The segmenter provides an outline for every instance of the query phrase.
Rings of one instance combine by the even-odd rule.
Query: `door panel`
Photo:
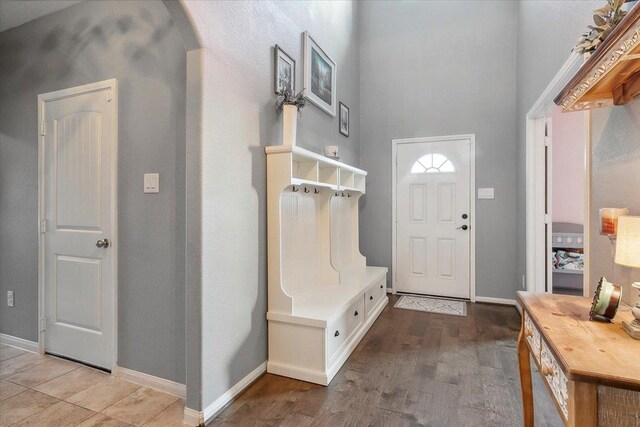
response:
[[[410,212],[412,213],[411,222],[415,222],[422,223],[425,221],[425,191],[426,189],[424,184],[411,184],[411,207]]]
[[[47,223],[47,229],[43,236],[45,313],[46,327],[44,334],[45,351],[108,369],[113,367],[113,336],[115,273],[114,243],[115,235],[115,178],[113,174],[115,158],[115,117],[111,88],[104,86],[96,90],[94,84],[91,90],[81,87],[54,93],[43,95],[42,116],[44,123],[43,148],[44,219]],[[109,246],[101,248],[96,246],[97,240],[109,239]]]
[[[396,190],[396,270],[396,291],[465,298],[470,298],[470,210],[472,193],[470,187],[471,143],[469,139],[397,144]]]
[[[100,149],[100,136],[101,114],[96,112],[80,112],[53,120],[54,128],[54,147],[56,158],[53,166],[56,168],[56,192],[58,196],[53,198],[56,208],[57,228],[91,229],[96,230],[100,227],[99,209],[100,205],[100,181],[101,175],[99,159]]]

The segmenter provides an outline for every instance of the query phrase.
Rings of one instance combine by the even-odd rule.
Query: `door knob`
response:
[[[458,229],[467,230],[468,228],[468,226],[467,225],[463,225],[459,227],[456,228]]]
[[[99,248],[108,248],[110,243],[108,239],[104,238],[106,239],[98,240],[97,240],[95,245]]]
[[[465,213],[466,214],[462,214],[462,218],[465,219],[469,218],[467,217],[469,216]]]

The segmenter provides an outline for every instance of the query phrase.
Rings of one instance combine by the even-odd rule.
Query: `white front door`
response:
[[[115,191],[116,133],[116,113],[115,80],[97,83],[46,94],[39,96],[43,194],[41,215],[43,219],[42,229],[44,300],[44,347],[46,352],[67,357],[110,370],[114,364],[115,259],[116,205]]]
[[[397,143],[396,188],[396,291],[403,292],[462,298],[470,298],[470,220],[471,194],[470,190],[471,140],[468,136],[458,139],[430,139],[426,142]]]

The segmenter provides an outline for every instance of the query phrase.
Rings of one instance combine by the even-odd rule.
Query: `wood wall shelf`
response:
[[[562,107],[563,112],[578,111],[624,104],[640,94],[640,8],[636,5],[627,15],[567,84],[554,100],[556,104]]]

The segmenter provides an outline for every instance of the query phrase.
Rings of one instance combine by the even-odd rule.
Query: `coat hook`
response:
[[[317,194],[321,193],[320,192],[318,189],[314,189],[314,193]]]
[[[353,196],[349,193],[348,193],[347,197],[349,197],[349,198]]]
[[[292,190],[293,192],[297,192],[299,190],[294,186],[292,186]]]
[[[309,189],[308,191],[307,187],[304,187],[304,191],[305,193],[309,193]]]
[[[338,191],[337,193],[336,191],[335,196],[338,197],[339,195]]]
[[[342,196],[343,197],[345,197],[345,193],[343,191]]]

